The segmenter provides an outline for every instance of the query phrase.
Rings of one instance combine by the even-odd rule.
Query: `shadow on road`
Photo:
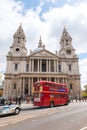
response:
[[[42,107],[35,106],[29,107],[28,106],[26,107],[21,109],[22,111],[35,110],[46,109],[50,108],[51,109],[51,107],[50,106],[46,106]],[[66,105],[57,105],[59,106],[52,107],[53,108],[58,107],[62,107]]]

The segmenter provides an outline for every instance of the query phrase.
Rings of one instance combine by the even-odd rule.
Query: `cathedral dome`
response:
[[[39,52],[44,49],[45,49],[45,45],[42,44],[41,35],[40,37],[38,45],[38,49],[37,47],[36,49],[32,51],[30,49],[30,54],[33,54]]]

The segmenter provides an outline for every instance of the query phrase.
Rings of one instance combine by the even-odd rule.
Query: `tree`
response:
[[[84,84],[85,91],[87,94],[87,83],[85,86]]]
[[[87,84],[85,85],[84,86],[85,90],[82,91],[82,96],[83,98],[87,98]]]
[[[84,90],[84,92],[82,92],[82,96],[83,98],[87,98],[87,94]]]

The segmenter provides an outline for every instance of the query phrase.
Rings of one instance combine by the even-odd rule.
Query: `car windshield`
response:
[[[0,98],[0,106],[9,105],[10,103],[11,102],[3,98]]]

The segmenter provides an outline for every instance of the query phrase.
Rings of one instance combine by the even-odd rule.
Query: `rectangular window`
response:
[[[71,69],[71,65],[67,66],[69,67],[69,71],[71,71],[72,67]]]
[[[72,84],[70,84],[70,89],[72,89]]]
[[[13,89],[16,89],[16,83],[14,83]]]
[[[18,64],[16,62],[15,67],[15,71],[19,70],[18,69]]]
[[[34,82],[38,81],[37,80],[36,76],[34,79]]]
[[[38,70],[38,60],[34,59],[34,72],[37,72]]]
[[[54,78],[51,78],[51,81],[54,82]]]
[[[66,45],[68,45],[68,40],[66,40]]]
[[[58,68],[59,68],[59,72],[61,72],[61,65],[59,65]]]
[[[42,62],[42,72],[46,72],[46,60],[43,59]]]
[[[29,64],[26,64],[26,70],[28,73],[29,69]]]

